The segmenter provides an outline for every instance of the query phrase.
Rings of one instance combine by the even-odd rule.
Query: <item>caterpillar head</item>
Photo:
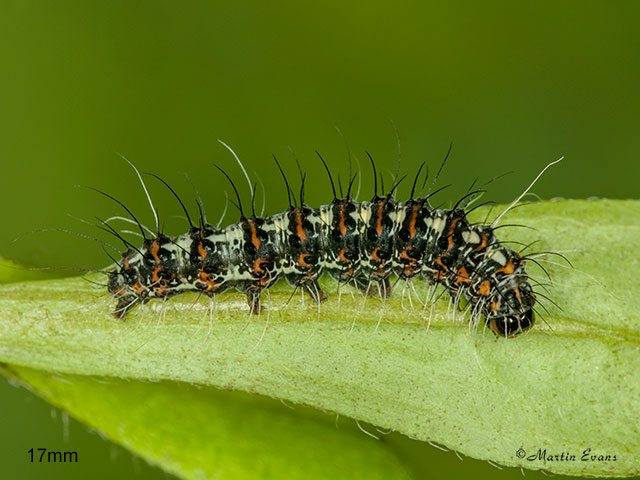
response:
[[[114,313],[114,317],[124,320],[128,312],[136,305],[145,301],[147,293],[138,280],[139,276],[138,268],[131,265],[130,260],[134,252],[130,250],[123,254],[122,259],[122,265],[109,273],[108,278],[108,292],[119,300]]]
[[[533,326],[535,322],[535,317],[533,309],[535,302],[535,296],[530,285],[527,281],[523,281],[518,284],[514,284],[500,293],[491,303],[492,314],[487,317],[487,323],[492,330],[497,336],[510,337],[516,336],[524,332]]]

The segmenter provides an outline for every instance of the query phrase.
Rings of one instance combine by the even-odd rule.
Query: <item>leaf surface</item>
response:
[[[319,309],[296,296],[290,300],[291,288],[280,284],[271,289],[263,315],[249,318],[244,300],[239,294],[220,295],[212,311],[210,302],[188,295],[138,308],[125,324],[108,315],[114,303],[80,278],[4,285],[0,289],[0,362],[69,374],[152,380],[170,380],[258,393],[332,411],[421,439],[436,442],[476,458],[490,460],[501,464],[575,475],[630,476],[640,474],[640,336],[638,282],[640,263],[640,201],[544,201],[519,207],[504,218],[503,223],[527,225],[536,229],[500,229],[499,238],[527,243],[538,239],[535,250],[561,252],[571,260],[573,268],[554,255],[536,258],[552,277],[551,286],[535,288],[559,306],[539,296],[543,317],[529,333],[514,339],[495,338],[486,328],[470,329],[464,313],[453,314],[447,300],[423,309],[427,291],[418,280],[411,286],[397,285],[393,299],[363,299],[344,285],[336,296],[337,285],[325,281],[326,291],[335,293]],[[577,461],[527,460],[540,449],[556,455],[567,451],[577,456]],[[532,263],[527,268],[536,281],[549,283],[540,267]],[[589,447],[594,455],[610,455],[609,460],[581,461],[582,452]],[[476,212],[476,219],[483,219],[486,212]],[[515,455],[521,448],[526,458]]]

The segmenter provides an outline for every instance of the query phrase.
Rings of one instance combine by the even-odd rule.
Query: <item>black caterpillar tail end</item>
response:
[[[510,338],[517,336],[531,328],[535,322],[535,316],[532,309],[528,309],[524,313],[501,317],[495,317],[487,319],[487,323],[493,332],[498,336]]]

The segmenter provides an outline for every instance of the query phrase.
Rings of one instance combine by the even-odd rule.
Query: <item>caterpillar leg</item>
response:
[[[257,315],[260,314],[263,308],[261,304],[261,297],[259,292],[248,292],[246,294],[247,298],[247,302],[249,306],[251,314]]]
[[[328,296],[321,288],[318,284],[316,280],[311,281],[307,282],[302,285],[303,288],[312,299],[314,303],[321,303],[327,300]]]
[[[133,295],[125,295],[118,297],[118,302],[116,308],[113,313],[115,317],[123,321],[126,321],[126,317],[129,312],[139,304],[144,302],[137,296]]]
[[[363,292],[366,297],[380,296],[382,298],[389,298],[391,295],[391,285],[388,277],[381,280],[371,280],[363,276],[355,277],[356,286]]]

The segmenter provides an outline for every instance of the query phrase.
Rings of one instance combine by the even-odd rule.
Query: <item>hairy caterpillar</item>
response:
[[[390,275],[394,274],[403,279],[422,277],[431,284],[440,284],[454,298],[464,296],[495,334],[511,337],[528,330],[535,322],[533,309],[536,299],[525,269],[526,259],[513,250],[502,245],[493,232],[500,217],[491,225],[469,223],[460,201],[453,209],[435,209],[429,203],[429,195],[414,199],[415,182],[409,199],[403,202],[395,201],[392,191],[378,195],[376,180],[375,193],[370,201],[357,202],[350,195],[352,179],[346,196],[338,199],[329,168],[321,158],[331,181],[334,197],[330,203],[316,208],[306,205],[301,197],[299,207],[291,199],[291,191],[285,175],[278,163],[287,188],[290,206],[283,212],[267,217],[244,215],[238,191],[228,175],[218,167],[233,186],[241,215],[239,221],[224,228],[209,225],[201,218],[199,225],[194,225],[183,203],[173,189],[158,177],[180,202],[190,224],[189,231],[175,238],[160,232],[157,215],[140,174],[131,163],[142,184],[156,219],[156,233],[144,227],[121,202],[102,192],[123,206],[138,225],[144,241],[139,248],[120,237],[128,248],[108,276],[108,292],[118,299],[114,315],[122,320],[137,305],[155,298],[165,299],[186,292],[194,292],[212,297],[232,287],[245,294],[251,313],[261,312],[261,293],[283,276],[291,286],[302,289],[317,303],[328,298],[317,283],[325,272],[339,282],[352,284],[368,295],[378,291],[382,297],[391,295]],[[245,170],[234,152],[227,146],[240,165]]]

